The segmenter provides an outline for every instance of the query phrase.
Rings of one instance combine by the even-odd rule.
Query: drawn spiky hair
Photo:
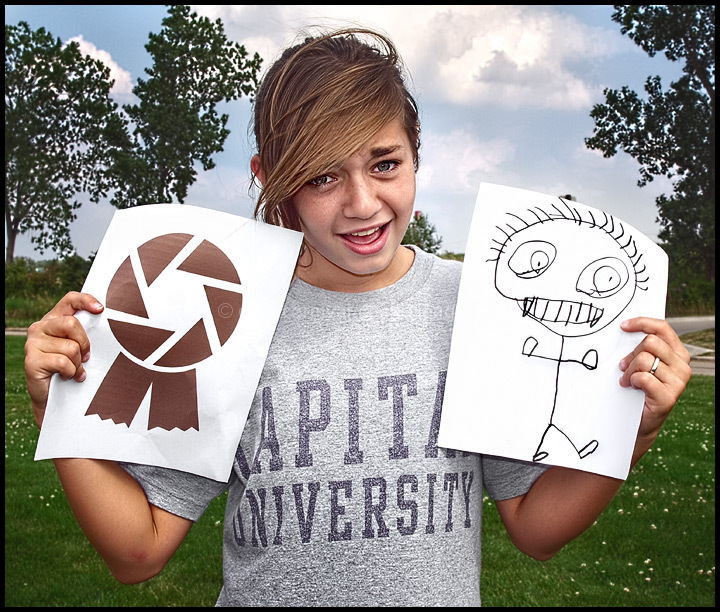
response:
[[[505,213],[509,220],[505,222],[504,226],[497,225],[496,228],[504,235],[504,239],[497,240],[493,238],[492,242],[500,246],[492,246],[493,256],[487,262],[497,262],[514,234],[535,225],[558,220],[568,220],[602,230],[617,242],[620,247],[627,255],[634,267],[636,287],[644,291],[648,290],[645,284],[649,279],[646,265],[641,262],[643,255],[639,250],[634,238],[626,229],[621,221],[601,211],[602,219],[596,219],[592,210],[586,209],[581,212],[576,208],[570,206],[564,198],[558,197],[560,207],[554,202],[550,203],[550,209],[539,206],[531,207],[520,213],[527,218],[511,212]]]

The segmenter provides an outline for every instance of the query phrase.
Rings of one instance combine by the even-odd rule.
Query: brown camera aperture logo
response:
[[[199,430],[197,395],[196,365],[213,355],[213,345],[222,347],[236,330],[242,306],[239,275],[229,258],[214,244],[204,239],[185,257],[177,257],[194,238],[192,234],[174,233],[152,238],[137,249],[137,258],[128,256],[118,268],[109,285],[105,301],[110,329],[122,348],[102,382],[85,414],[130,425],[149,389],[151,394],[148,428]],[[172,329],[154,322],[159,314],[171,313],[179,319],[178,329]],[[204,306],[203,311],[195,312],[188,305],[192,291],[204,292],[200,301]],[[174,293],[157,290],[171,274]],[[111,311],[125,314],[124,320],[114,319]],[[140,262],[140,271],[133,264],[133,259]]]

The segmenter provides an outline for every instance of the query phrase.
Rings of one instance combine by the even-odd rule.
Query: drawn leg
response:
[[[534,462],[538,461],[542,461],[549,456],[547,451],[541,451],[541,447],[542,447],[546,436],[550,429],[554,427],[551,423],[546,429],[542,436],[537,448],[533,456],[533,460]]]
[[[570,437],[566,433],[556,426],[552,424],[549,424],[542,436],[539,444],[533,456],[533,461],[537,462],[545,460],[549,456],[549,452],[542,449],[544,443],[547,435],[551,430],[554,430],[562,435],[563,438],[568,441],[578,455],[580,459],[583,459],[596,451],[599,445],[598,441],[593,439],[580,449],[576,446]]]

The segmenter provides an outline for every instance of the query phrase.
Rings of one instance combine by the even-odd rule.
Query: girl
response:
[[[83,530],[119,580],[130,583],[148,579],[163,568],[213,498],[228,490],[224,530],[224,583],[218,605],[480,605],[480,531],[483,487],[494,500],[514,544],[536,559],[548,559],[595,521],[622,483],[594,474],[438,448],[436,443],[461,265],[400,245],[413,212],[420,132],[417,106],[405,87],[398,55],[388,38],[365,30],[347,30],[313,38],[287,50],[266,74],[255,103],[254,125],[258,151],[251,161],[251,170],[262,186],[256,213],[266,221],[303,231],[304,245],[236,456],[230,482],[221,483],[163,468],[84,459],[55,459],[64,490]],[[646,400],[633,458],[635,463],[648,449],[690,377],[689,356],[667,322],[639,317],[624,324],[624,330],[648,335],[621,363],[621,385],[644,389]],[[96,314],[103,308],[91,295],[71,293],[28,332],[26,374],[36,419],[40,426],[53,373],[82,382],[91,347],[73,312],[82,308]]]

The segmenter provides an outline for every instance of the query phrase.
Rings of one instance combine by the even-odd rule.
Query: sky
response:
[[[646,77],[660,75],[664,89],[681,76],[681,65],[660,55],[652,58],[620,32],[620,26],[611,20],[612,5],[398,6],[238,5],[192,5],[197,14],[222,20],[228,39],[242,43],[250,53],[259,52],[265,70],[286,46],[302,40],[303,33],[315,27],[330,29],[350,25],[366,26],[387,33],[397,46],[410,75],[410,88],[421,108],[421,145],[415,208],[426,215],[442,240],[441,251],[463,253],[480,181],[557,195],[571,194],[579,202],[615,215],[654,240],[659,230],[655,198],[673,190],[668,179],[658,179],[644,188],[638,187],[639,165],[622,151],[610,159],[586,148],[584,139],[593,135],[592,106],[604,102],[603,89],[627,86],[642,95]],[[5,5],[5,24],[26,21],[34,30],[43,27],[64,42],[76,39],[84,52],[108,64],[115,82],[111,95],[119,105],[136,102],[131,90],[153,61],[144,47],[150,32],[159,32],[167,10],[164,5]],[[212,171],[201,170],[184,203],[252,217],[255,204],[248,170],[254,147],[249,128],[251,105],[246,98],[221,106],[228,115],[231,134]],[[97,251],[115,210],[108,202],[83,204],[71,229],[73,245],[84,258]],[[28,236],[19,237],[14,255],[41,259],[54,257],[52,251],[36,252]]]

